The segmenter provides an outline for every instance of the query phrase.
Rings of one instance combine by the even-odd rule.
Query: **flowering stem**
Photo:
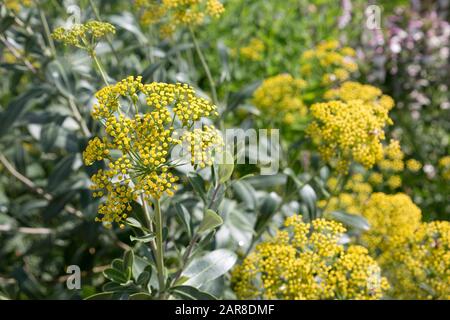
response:
[[[189,28],[190,33],[192,37],[195,48],[205,72],[208,79],[210,85],[213,102],[216,106],[218,105],[218,101],[216,87],[209,68],[205,58],[201,49],[198,43],[198,41],[192,28]]]
[[[119,57],[116,50],[115,50],[112,42],[108,34],[106,37],[106,41],[107,41],[112,53],[113,53],[115,59],[118,64],[120,61]],[[89,0],[89,3],[95,16],[98,21],[102,21],[102,20],[96,7],[92,0]]]
[[[155,230],[156,238],[156,263],[158,272],[159,290],[159,294],[162,299],[165,289],[165,280],[164,259],[163,236],[162,217],[159,199],[156,199],[154,202]]]
[[[72,97],[68,97],[67,99],[72,112],[75,119],[79,124],[81,129],[81,131],[85,137],[90,137],[91,135],[89,128],[88,128],[86,123],[81,115],[81,114]]]
[[[188,263],[193,249],[200,237],[200,235],[196,233],[192,238],[182,257],[182,265],[181,267],[176,274],[173,280],[172,285],[175,285]]]
[[[109,83],[107,79],[107,76],[100,62],[97,57],[95,52],[94,49],[90,49],[92,50],[89,50],[89,54],[93,60],[104,82],[108,87],[109,85]]]
[[[39,4],[38,7],[40,17],[46,36],[50,49],[51,53],[53,57],[56,57],[56,51],[54,43],[52,38],[50,34],[50,31],[47,19],[46,19],[45,15],[40,6]]]

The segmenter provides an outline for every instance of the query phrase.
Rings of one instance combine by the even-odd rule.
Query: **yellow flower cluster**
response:
[[[441,172],[442,177],[446,180],[450,180],[450,156],[445,156],[439,160],[438,166]]]
[[[387,280],[380,276],[380,269],[375,261],[368,255],[368,251],[360,246],[352,246],[345,248],[339,241],[346,229],[339,223],[323,219],[318,219],[308,223],[302,222],[301,216],[297,215],[288,218],[285,222],[286,230],[281,230],[272,238],[258,245],[254,251],[232,272],[232,286],[239,299],[380,299],[388,286]]]
[[[389,95],[384,95],[380,89],[373,86],[351,81],[345,81],[340,87],[333,89],[328,90],[324,95],[325,99],[330,100],[341,100],[347,102],[354,100],[361,100],[367,104],[371,106],[374,111],[380,113],[380,115],[385,117],[387,116],[386,111],[390,111],[394,106],[394,101]]]
[[[285,122],[290,123],[292,118],[301,117],[306,115],[307,109],[301,98],[301,91],[305,86],[306,84],[304,80],[295,78],[289,74],[281,74],[276,76],[265,79],[259,88],[254,93],[253,100],[254,105],[260,109],[266,118],[273,119],[277,119]]]
[[[11,10],[17,13],[18,12],[20,12],[21,7],[32,7],[30,6],[34,3],[33,2],[32,0],[19,0],[21,1],[15,0],[4,0],[3,3],[7,9]]]
[[[450,223],[447,221],[435,221],[430,223],[422,223],[416,232],[404,242],[399,243],[397,247],[390,251],[390,265],[386,264],[389,278],[392,280],[393,288],[393,295],[401,299],[442,299],[446,300],[450,299]]]
[[[200,25],[205,22],[206,17],[217,18],[221,16],[225,9],[219,0],[164,0],[160,1],[156,0],[138,0],[135,2],[135,6],[140,12],[140,20],[143,25],[147,25],[160,24],[160,30],[163,36],[169,36],[175,30],[176,26],[195,26]]]
[[[200,129],[195,129],[190,132],[186,132],[183,137],[183,142],[187,142],[187,150],[190,154],[191,161],[191,165],[197,164],[202,168],[213,165],[213,156],[215,152],[219,147],[224,145],[223,139],[214,126],[204,126]]]
[[[380,253],[384,253],[390,250],[396,244],[413,235],[421,223],[421,211],[412,201],[408,195],[401,193],[390,195],[382,193],[374,193],[361,209],[361,213],[368,221],[371,229],[363,234],[362,239],[369,249],[372,255],[376,256]],[[382,265],[382,257],[379,261]]]
[[[83,153],[83,158],[86,165],[92,165],[95,161],[99,161],[103,160],[107,155],[108,157],[110,150],[109,152],[108,143],[106,139],[106,138],[101,139],[97,137],[95,137],[89,141],[87,146],[84,152]]]
[[[410,159],[406,161],[406,167],[412,172],[418,172],[422,167],[422,165],[418,160],[414,159]]]
[[[343,187],[341,192],[337,195],[332,197],[328,200],[320,200],[317,204],[319,208],[326,209],[325,214],[334,211],[338,210],[353,214],[360,214],[363,204],[367,202],[371,195],[373,190],[372,186],[368,183],[364,181],[364,176],[361,174],[355,174],[351,176]],[[333,177],[327,181],[327,187],[331,190],[335,190],[339,180]]]
[[[144,25],[150,25],[155,24],[161,21],[167,13],[167,8],[161,4],[161,1],[157,0],[135,0],[135,7],[140,10],[140,22]]]
[[[265,45],[263,41],[257,38],[252,38],[246,46],[240,48],[239,51],[240,55],[244,58],[253,61],[262,61],[263,59],[263,54],[265,50]]]
[[[320,83],[323,85],[328,85],[333,83],[347,80],[350,76],[350,74],[355,72],[358,70],[358,66],[354,60],[356,53],[351,47],[341,47],[338,41],[334,40],[320,42],[314,49],[306,50],[302,55],[300,59],[300,72],[303,77],[308,78],[319,75],[320,77]]]
[[[313,104],[310,109],[313,120],[307,129],[307,133],[318,147],[319,152],[325,161],[336,166],[339,171],[345,173],[351,161],[354,161],[361,164],[366,168],[370,168],[383,157],[383,149],[381,141],[385,139],[384,127],[392,122],[388,115],[389,110],[380,108],[373,108],[372,105],[358,99],[346,102],[342,101],[332,101]]]
[[[115,27],[109,23],[92,20],[84,24],[75,24],[68,28],[60,27],[54,30],[52,36],[55,40],[60,41],[67,45],[71,45],[83,49],[92,49],[100,39],[108,34],[115,34]]]
[[[102,139],[96,137],[91,140],[83,154],[85,165],[91,165],[94,161],[106,160],[108,169],[100,170],[91,177],[94,196],[105,197],[105,202],[99,206],[99,214],[103,216],[97,219],[109,226],[114,222],[121,223],[132,209],[131,203],[140,195],[147,199],[151,197],[158,199],[164,194],[171,196],[178,186],[174,185],[178,179],[171,170],[177,166],[170,158],[170,154],[175,146],[181,145],[183,141],[191,139],[192,134],[199,138],[193,144],[192,153],[196,164],[197,159],[202,167],[212,164],[212,153],[216,143],[220,141],[217,130],[208,125],[190,132],[191,128],[203,117],[216,115],[216,107],[204,99],[196,96],[194,90],[186,84],[175,84],[157,83],[143,84],[141,77],[129,77],[119,82],[101,89],[96,95],[98,102],[93,106],[92,116],[104,125],[107,137]],[[128,111],[121,107],[127,100],[130,104]],[[128,117],[127,113],[134,114]]]
[[[389,144],[383,147],[383,155],[382,159],[377,162],[377,167],[380,172],[373,172],[369,178],[369,180],[374,186],[380,185],[385,181],[388,187],[393,190],[398,188],[402,186],[402,177],[395,173],[401,172],[405,169],[404,154],[401,148],[400,144],[398,140],[391,139]],[[408,162],[411,167],[411,171],[415,172],[413,171],[421,164],[412,159]]]
[[[385,139],[384,127],[393,123],[388,114],[394,105],[394,101],[388,96],[383,94],[378,88],[368,85],[347,81],[337,88],[328,90],[323,97],[332,101],[314,104],[311,108],[313,120],[307,131],[317,145],[324,160],[334,165],[338,171],[345,173],[352,161],[358,162],[368,169],[383,158],[383,150],[381,141]]]
[[[383,157],[377,164],[382,171],[400,172],[404,170],[404,154],[401,148],[399,141],[392,139],[389,144],[383,148]]]

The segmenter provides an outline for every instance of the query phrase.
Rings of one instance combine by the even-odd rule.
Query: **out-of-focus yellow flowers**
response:
[[[218,0],[164,0],[160,1],[154,0],[138,0],[134,2],[139,15],[142,25],[159,25],[161,36],[170,36],[176,29],[176,27],[181,26],[193,27],[203,24],[207,18],[219,18],[225,10],[223,4]]]
[[[52,36],[55,40],[60,41],[67,45],[71,45],[85,50],[94,48],[100,39],[104,37],[108,34],[115,34],[115,27],[109,23],[92,20],[84,24],[75,24],[68,28],[60,27],[54,30]]]
[[[337,82],[341,82],[347,80],[350,76],[350,75],[358,70],[358,66],[354,59],[356,55],[355,51],[349,47],[341,47],[340,43],[336,40],[330,40],[319,43],[315,48],[305,51],[300,58],[300,73],[303,78],[319,77],[320,84],[327,86]]]
[[[263,54],[265,50],[265,45],[263,41],[257,38],[252,38],[247,45],[240,48],[239,51],[241,57],[252,61],[262,61],[264,57]]]
[[[387,261],[384,263],[386,272],[392,283],[392,293],[394,297],[402,299],[441,299],[446,300],[450,299],[450,223],[447,221],[435,221],[428,223],[422,223],[416,232],[405,241],[399,242],[397,246],[388,252]]]
[[[380,276],[381,271],[378,265],[368,254],[368,250],[360,246],[351,245],[347,249],[339,242],[346,229],[339,223],[323,219],[314,220],[310,223],[303,223],[301,216],[297,215],[286,218],[285,225],[286,229],[280,231],[272,238],[258,245],[254,251],[233,271],[232,280],[233,288],[239,299],[380,299],[388,286],[387,280]]]
[[[301,98],[301,91],[306,85],[304,80],[295,78],[289,74],[282,74],[265,79],[259,88],[254,92],[253,99],[254,105],[260,109],[264,117],[272,121],[278,120],[287,123],[294,121],[295,118],[304,117],[307,113],[307,109]]]

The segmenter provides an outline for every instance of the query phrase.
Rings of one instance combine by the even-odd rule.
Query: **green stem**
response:
[[[97,57],[95,52],[93,48],[92,50],[89,50],[89,54],[93,60],[104,82],[108,87],[109,85],[108,78],[100,62]]]
[[[172,285],[175,285],[188,263],[193,249],[200,237],[200,235],[196,234],[194,234],[186,250],[183,255],[182,259],[182,263],[181,267],[176,274],[172,282]]]
[[[164,259],[163,236],[163,232],[162,217],[159,199],[155,199],[154,204],[155,229],[156,241],[156,262],[158,271],[159,293],[161,299],[164,295],[165,287],[165,278]]]
[[[79,124],[81,129],[81,131],[85,137],[90,137],[91,135],[91,133],[79,110],[73,99],[74,98],[68,97],[67,100],[69,104],[69,106],[75,119]]]
[[[199,57],[207,77],[210,85],[213,102],[216,106],[218,105],[218,101],[216,87],[209,68],[207,63],[194,32],[192,28],[189,29],[193,40],[194,46]]]
[[[42,24],[43,25],[47,40],[49,44],[50,50],[53,57],[56,57],[56,51],[55,46],[53,40],[51,36],[49,25],[45,15],[40,6],[39,7],[38,6],[39,10],[40,17]]]
[[[106,38],[106,40],[112,52],[117,63],[119,64],[120,60],[116,50],[114,48],[113,44],[109,35],[107,35]],[[97,20],[101,22],[102,20],[96,7],[93,1],[91,0],[89,0],[89,3]]]

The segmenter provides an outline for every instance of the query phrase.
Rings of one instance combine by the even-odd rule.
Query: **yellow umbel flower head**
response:
[[[23,7],[32,7],[30,6],[34,3],[33,2],[32,0],[5,0],[3,1],[6,8],[13,11],[17,13],[20,12],[22,6]]]
[[[362,239],[374,256],[385,252],[391,249],[393,245],[413,235],[415,231],[419,228],[421,221],[421,211],[412,201],[408,195],[401,193],[390,195],[382,193],[374,193],[361,209],[361,213],[368,221],[371,229],[363,234]]]
[[[450,180],[450,156],[445,156],[440,159],[438,163],[438,167],[441,172],[441,176],[446,180]]]
[[[264,117],[273,120],[281,120],[286,119],[286,116],[291,115],[294,117],[301,117],[306,115],[307,110],[301,98],[301,91],[305,86],[306,84],[304,80],[295,78],[289,74],[282,74],[265,79],[259,88],[254,92],[253,99],[253,104],[262,111]]]
[[[418,160],[414,159],[410,159],[406,161],[406,167],[412,172],[418,172],[422,167],[422,165]]]
[[[132,209],[131,203],[140,195],[147,199],[151,198],[158,199],[165,194],[171,196],[176,189],[178,177],[174,175],[173,169],[180,164],[171,159],[171,151],[185,141],[190,141],[188,151],[191,156],[191,164],[203,167],[212,164],[214,149],[221,145],[221,137],[215,127],[202,125],[198,128],[192,129],[202,118],[216,115],[216,107],[206,100],[196,96],[194,90],[186,84],[178,84],[157,83],[143,84],[140,77],[129,77],[119,82],[106,87],[96,93],[97,101],[92,110],[92,116],[103,124],[107,136],[101,139],[96,137],[89,142],[83,156],[86,166],[96,161],[106,161],[106,169],[101,169],[91,177],[94,196],[105,197],[105,202],[99,206],[99,213],[102,217],[97,219],[109,226],[114,222],[121,223]],[[129,105],[127,109],[121,107],[126,101]]]
[[[400,172],[404,170],[404,154],[401,148],[399,141],[392,139],[389,144],[383,148],[383,157],[377,164],[381,171],[385,173],[392,172]]]
[[[386,279],[380,276],[380,269],[375,261],[368,255],[368,251],[360,246],[351,246],[347,248],[340,244],[340,240],[346,229],[339,223],[323,219],[318,219],[308,223],[303,222],[301,216],[296,215],[288,218],[285,222],[286,229],[280,231],[272,238],[258,245],[254,251],[232,273],[232,286],[239,299],[380,299],[388,286]]]
[[[333,89],[328,90],[324,95],[325,99],[330,100],[341,100],[347,102],[353,100],[363,100],[366,104],[370,104],[374,110],[380,109],[380,114],[386,114],[386,111],[390,111],[394,106],[394,101],[389,95],[384,95],[380,89],[373,86],[351,81],[348,81],[343,83],[340,87]]]
[[[175,30],[177,26],[186,26],[191,27],[200,25],[204,23],[208,17],[213,18],[219,18],[225,10],[222,4],[219,0],[140,0],[136,0],[135,6],[139,12],[140,20],[143,25],[159,25],[161,34],[163,36],[170,36]]]
[[[337,82],[341,82],[347,80],[350,76],[350,75],[358,70],[358,66],[354,60],[356,53],[351,47],[342,47],[338,41],[334,40],[320,42],[315,48],[307,50],[303,53],[300,59],[300,72],[302,77],[310,79],[313,78],[318,78],[318,84],[327,86]]]
[[[115,27],[109,23],[92,20],[84,24],[75,24],[68,28],[60,27],[54,30],[52,36],[55,40],[60,41],[67,45],[71,45],[85,50],[94,48],[100,39],[104,37],[108,34],[115,34]]]
[[[249,42],[246,46],[241,47],[239,50],[240,56],[246,59],[253,61],[262,61],[263,59],[263,54],[265,50],[265,45],[263,41],[257,38],[251,38]]]
[[[351,160],[361,164],[366,168],[370,168],[383,157],[383,148],[381,141],[385,139],[384,127],[392,122],[388,115],[388,110],[383,108],[373,107],[373,105],[362,100],[358,100],[342,101],[331,101],[323,103],[317,103],[311,106],[310,110],[313,119],[307,130],[307,132],[317,146],[319,152],[325,161],[337,167],[340,172],[346,172]]]
[[[400,243],[390,251],[389,264],[386,263],[386,269],[388,277],[392,280],[393,290],[393,296],[403,299],[437,299],[450,300],[450,223],[447,221],[435,221],[428,223],[422,223],[418,230],[405,242]]]

